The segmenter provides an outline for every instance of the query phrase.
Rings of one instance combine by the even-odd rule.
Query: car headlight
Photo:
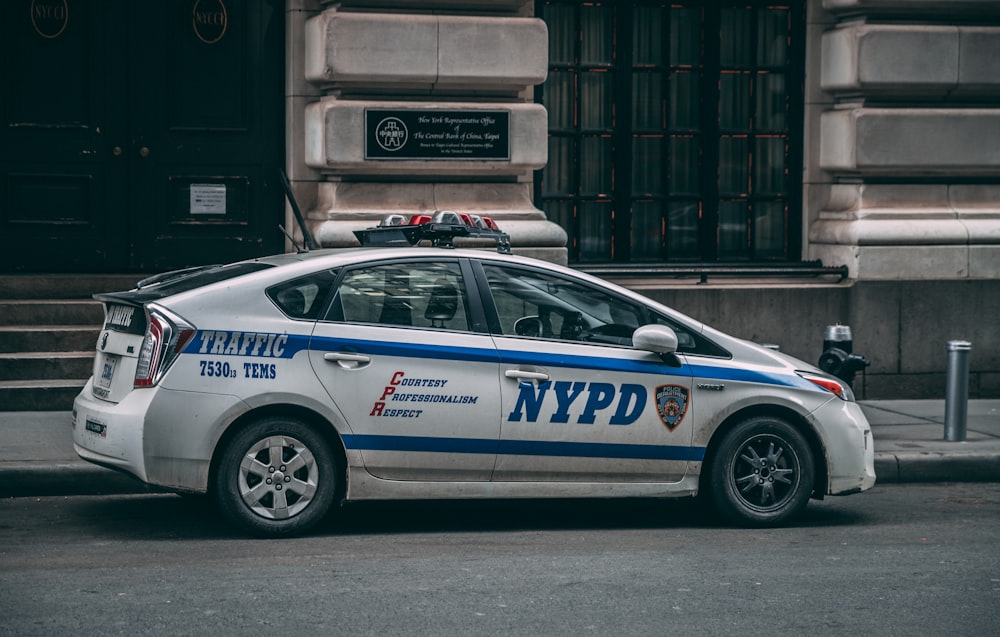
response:
[[[823,389],[832,393],[839,398],[848,402],[855,402],[855,397],[851,388],[848,384],[833,376],[818,374],[813,372],[797,371],[798,375]]]

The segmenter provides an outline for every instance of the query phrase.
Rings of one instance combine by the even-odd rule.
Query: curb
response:
[[[129,475],[80,461],[56,463],[6,463],[0,466],[0,498],[56,496],[138,494],[145,493],[164,493],[168,491],[148,485]],[[875,452],[875,470],[878,484],[944,482],[1000,482],[1000,453],[982,453],[973,451],[968,453],[914,452]]]
[[[0,467],[0,498],[52,496],[107,495],[163,492],[126,474],[81,462],[63,463],[26,463],[20,464],[8,463]]]
[[[979,452],[949,453],[925,451],[921,452],[877,452],[875,456],[875,470],[878,483],[954,482],[993,482],[1000,481],[1000,453],[983,453]]]

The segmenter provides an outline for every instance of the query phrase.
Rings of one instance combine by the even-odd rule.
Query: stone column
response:
[[[511,236],[514,252],[566,263],[566,233],[531,202],[533,173],[547,162],[547,112],[533,101],[533,86],[543,82],[547,73],[548,33],[544,22],[529,15],[532,3],[515,0],[457,2],[393,1],[391,6],[359,1],[328,3],[304,24],[304,78],[320,95],[302,110],[304,164],[316,174],[315,191],[307,216],[311,231],[324,247],[339,248],[357,246],[352,230],[376,225],[384,215],[426,213],[444,209],[490,216]],[[481,116],[485,125],[467,123]],[[388,145],[379,148],[381,134]]]
[[[1000,3],[984,0],[933,2],[926,0],[822,0],[822,9],[831,20],[821,40],[820,83],[830,102],[818,118],[819,146],[816,160],[824,180],[825,201],[809,226],[809,256],[831,264],[847,264],[854,279],[945,280],[1000,277],[1000,131],[1000,73],[996,72],[1000,49],[1000,26],[964,26],[974,22],[995,23],[1000,16]]]

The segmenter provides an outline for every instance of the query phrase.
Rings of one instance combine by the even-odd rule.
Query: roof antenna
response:
[[[307,227],[291,188],[286,173],[282,167],[279,172],[283,188],[303,237],[304,250],[317,249],[320,247],[315,241]],[[283,233],[291,238],[283,227],[282,229]],[[292,244],[297,245],[293,239]]]
[[[285,236],[292,244],[296,249],[296,251],[300,253],[308,251],[304,246],[300,245],[292,235],[288,233],[282,224],[278,224],[278,227]]]

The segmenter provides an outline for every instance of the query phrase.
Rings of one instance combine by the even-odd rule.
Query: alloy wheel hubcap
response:
[[[275,435],[262,439],[249,448],[244,454],[239,468],[238,485],[240,496],[245,504],[258,515],[268,519],[281,520],[293,517],[307,507],[315,495],[319,478],[318,466],[312,453],[301,441],[289,436]]]

